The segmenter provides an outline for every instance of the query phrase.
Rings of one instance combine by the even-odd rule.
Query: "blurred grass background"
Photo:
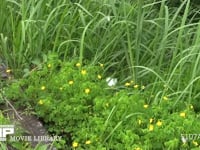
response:
[[[180,99],[184,97],[191,99],[192,96],[195,99],[199,98],[199,74],[200,76],[199,61],[200,57],[199,50],[200,37],[199,14],[199,2],[192,0],[173,0],[168,1],[164,0],[159,1],[157,0],[127,0],[123,1],[115,0],[90,0],[86,1],[80,0],[56,0],[37,0],[33,1],[19,0],[0,0],[0,57],[9,68],[11,68],[16,78],[21,76],[28,70],[30,70],[47,59],[48,53],[58,53],[60,58],[66,61],[72,58],[79,58],[80,62],[90,61],[93,64],[98,62],[105,63],[107,75],[113,75],[121,80],[132,79],[143,84],[152,84],[152,92],[157,92],[160,90],[154,86],[161,82],[171,89],[172,94],[180,95]]]

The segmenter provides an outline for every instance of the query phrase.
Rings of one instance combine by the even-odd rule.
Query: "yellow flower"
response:
[[[73,142],[72,145],[72,147],[76,148],[77,146],[78,148],[78,143],[77,142]]]
[[[76,67],[80,67],[81,65],[82,64],[78,63],[77,62]]]
[[[182,117],[186,117],[186,113],[185,112],[181,112],[183,113],[180,113],[181,118]]]
[[[8,69],[7,68],[6,73],[11,73],[11,71],[12,70]]]
[[[48,68],[51,68],[51,64],[48,64]]]
[[[153,118],[150,118],[149,122],[152,123],[153,122]]]
[[[87,145],[91,144],[91,142],[92,141],[88,140],[84,143]]]
[[[88,88],[86,88],[85,91],[86,94],[89,94],[90,93],[90,89]]]
[[[104,67],[104,64],[100,63],[100,67]]]
[[[145,108],[148,108],[149,105],[146,104],[142,106]]]
[[[41,90],[45,90],[46,88],[47,87],[43,86],[42,85]]]
[[[149,131],[153,131],[154,130],[154,126],[153,125],[149,125]]]
[[[128,81],[127,83],[126,81],[125,86],[130,86],[131,85]]]
[[[138,122],[139,126],[140,125],[142,124],[142,120],[139,119]]]
[[[134,85],[135,90],[136,89],[140,86],[136,84],[137,85]]]
[[[195,141],[191,142],[196,146],[198,146],[198,143]]]
[[[102,79],[102,76],[100,75],[96,76],[99,78],[97,79]]]
[[[161,126],[162,124],[161,120],[160,122],[159,120],[156,124],[157,126]]]
[[[87,73],[86,70],[82,70],[81,73],[83,75],[85,75]]]
[[[141,86],[141,89],[144,90],[145,88],[145,86]]]
[[[138,147],[136,148],[134,149],[136,150],[140,150],[142,149]]]
[[[71,85],[75,82],[71,80],[67,83],[70,85]]]
[[[43,100],[39,100],[38,103],[39,105],[43,105],[44,104]]]
[[[165,96],[164,95],[163,100],[168,100],[168,98],[169,97]]]
[[[193,105],[190,105],[190,108],[193,109],[194,108]]]

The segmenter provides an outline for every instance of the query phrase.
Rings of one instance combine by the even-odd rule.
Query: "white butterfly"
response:
[[[117,78],[113,78],[109,77],[107,79],[106,77],[106,81],[108,85],[109,86],[115,86],[117,83]]]

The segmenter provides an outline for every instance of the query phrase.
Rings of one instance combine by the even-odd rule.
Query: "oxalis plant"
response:
[[[84,61],[81,63],[75,58],[70,61],[66,62],[61,61],[55,53],[48,56],[48,60],[38,66],[25,77],[14,82],[8,86],[5,90],[6,95],[8,99],[12,99],[18,106],[31,106],[34,110],[37,116],[42,119],[50,134],[58,135],[62,136],[62,141],[53,144],[58,148],[79,149],[143,149],[197,149],[199,145],[199,138],[193,134],[198,134],[198,130],[200,126],[199,117],[195,112],[192,104],[179,100],[174,108],[174,101],[178,98],[173,95],[166,95],[160,94],[154,95],[151,91],[151,85],[145,85],[139,84],[132,80],[114,83],[113,78],[106,81],[107,76],[104,71],[105,65],[101,63],[91,65]],[[168,90],[167,87],[162,85],[156,85],[166,94]]]

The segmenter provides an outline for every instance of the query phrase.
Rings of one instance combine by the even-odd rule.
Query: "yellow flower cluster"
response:
[[[99,78],[97,79],[102,79],[102,76],[100,75],[96,76]]]
[[[149,126],[149,131],[153,131],[154,129],[154,127],[151,123]]]
[[[70,85],[72,85],[74,82],[75,81],[71,80],[67,83]]]
[[[90,89],[88,88],[86,88],[85,91],[86,94],[89,94],[90,93]]]
[[[191,142],[196,146],[200,145],[197,143],[199,142],[194,141]]]
[[[149,121],[150,123],[149,127],[149,131],[153,131],[154,129],[154,125],[152,124],[153,122],[153,118],[150,118]],[[162,121],[157,121],[156,125],[159,127],[162,126],[163,122],[162,124]]]
[[[87,72],[84,68],[82,71],[81,69],[81,74],[84,75],[88,74],[87,73]],[[99,73],[97,76],[98,79],[102,79],[102,77]],[[76,66],[76,67],[80,67],[81,65],[81,63],[77,63]],[[103,67],[105,65],[101,64],[100,63],[100,67]]]
[[[46,88],[47,87],[43,86],[42,85],[41,90],[45,90]]]
[[[38,103],[39,105],[43,105],[44,104],[43,100],[39,100]]]
[[[152,123],[153,122],[153,118],[150,118],[149,122]]]
[[[72,144],[73,149],[74,148],[77,148],[79,145],[79,143],[74,141]],[[92,141],[88,140],[86,141],[85,142],[86,146],[87,145],[91,144],[91,142]]]
[[[77,62],[76,67],[80,67],[81,65],[82,64],[78,63]]]
[[[92,141],[88,140],[84,143],[87,145],[91,144],[91,142]]]
[[[126,81],[125,86],[127,86],[127,87],[131,85],[131,83],[127,82]]]
[[[149,120],[150,124],[148,125],[148,129],[149,131],[153,131],[154,129],[153,120],[155,119],[151,118]],[[163,122],[162,124],[162,120],[161,122],[160,120],[156,122],[156,126],[160,127],[161,125],[162,127]],[[142,124],[142,120],[140,118],[138,121],[139,126],[140,125]]]
[[[133,83],[134,85],[133,86],[134,89],[138,89],[139,87],[139,85],[138,84],[134,84],[134,82],[132,79],[130,82],[127,82],[123,85],[127,87],[128,87],[132,85]],[[142,84],[141,89],[144,90],[145,88],[144,84],[143,86]]]
[[[142,124],[142,120],[139,119],[138,122],[139,126],[140,125]]]
[[[7,69],[6,72],[7,73],[11,73],[11,69]]]
[[[78,142],[73,142],[72,145],[73,148],[79,147],[77,146],[79,145]]]
[[[100,67],[104,67],[104,64],[100,63],[100,65],[99,63]]]
[[[186,113],[185,112],[181,112],[180,114],[180,118],[181,117],[185,118],[186,117]]]
[[[146,109],[147,108],[148,108],[149,105],[146,104],[142,106]]]
[[[162,126],[162,122],[160,121],[159,121],[155,124],[158,126]]]
[[[167,100],[166,101],[169,99],[167,98],[169,97],[165,96],[164,95],[163,100]]]
[[[151,131],[155,128],[154,127],[152,124],[154,119],[152,118],[149,119],[150,124],[149,127],[149,131]],[[157,121],[156,125],[158,126],[162,126],[162,122],[161,121]],[[142,124],[142,120],[140,118],[138,121],[139,126],[140,125]]]
[[[87,71],[86,73],[86,70],[81,70],[81,74],[84,75],[86,75]]]
[[[50,68],[51,68],[51,64],[48,64],[47,67]]]

